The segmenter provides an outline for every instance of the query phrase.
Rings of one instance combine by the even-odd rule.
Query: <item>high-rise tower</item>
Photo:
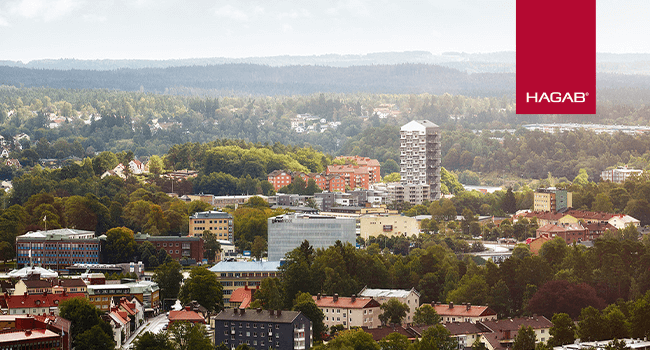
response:
[[[400,130],[400,166],[401,184],[405,186],[429,185],[429,200],[437,200],[441,198],[440,183],[441,157],[441,148],[439,126],[427,120],[416,120],[403,125]]]

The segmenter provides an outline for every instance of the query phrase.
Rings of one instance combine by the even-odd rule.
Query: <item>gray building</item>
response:
[[[356,220],[351,218],[339,218],[326,216],[303,214],[287,214],[274,217],[268,219],[268,261],[278,261],[285,256],[285,254],[300,246],[305,239],[315,248],[326,248],[333,245],[338,240],[344,243],[348,242],[352,244],[356,244]]]
[[[265,350],[269,349],[288,350],[306,350],[311,348],[313,344],[312,333],[312,322],[300,312],[296,311],[241,309],[235,308],[222,311],[213,319],[215,345],[225,344],[228,348],[234,349],[240,345],[245,344],[254,349]]]
[[[439,127],[435,124],[427,120],[414,120],[402,126],[400,130],[400,166],[401,184],[405,186],[414,185],[429,185],[429,200],[437,200],[441,198],[440,183],[441,157],[441,137],[439,131]],[[405,198],[405,200],[410,202],[410,198]]]

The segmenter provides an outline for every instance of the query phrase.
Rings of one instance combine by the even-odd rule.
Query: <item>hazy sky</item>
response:
[[[397,0],[294,1],[124,0],[0,0],[0,60],[30,60],[52,58],[101,59],[153,59],[328,54],[362,54],[374,52],[424,50],[435,54],[447,51],[484,52],[515,50],[515,0],[439,0],[419,1]],[[650,52],[650,0],[598,0],[597,52]]]

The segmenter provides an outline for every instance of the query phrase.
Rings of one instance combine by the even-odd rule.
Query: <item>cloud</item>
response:
[[[215,9],[215,14],[219,17],[230,19],[236,21],[244,22],[250,20],[250,15],[243,11],[238,9],[231,5],[226,5],[219,8]],[[259,10],[262,8],[255,8],[254,12]]]
[[[102,23],[107,21],[107,17],[106,16],[91,14],[86,14],[82,16],[82,18],[85,22],[94,23],[98,23],[98,22]]]
[[[345,1],[338,1],[336,5],[326,10],[327,14],[338,16],[336,15],[341,15],[345,12],[351,15],[361,17],[365,17],[369,16],[371,12],[366,0],[347,0]]]
[[[293,27],[289,24],[283,24],[282,28],[283,32],[289,32],[293,30]]]
[[[7,12],[13,16],[35,20],[49,22],[63,18],[77,9],[83,4],[81,0],[20,0],[7,4]]]
[[[311,17],[311,13],[308,10],[304,9],[298,10],[300,11],[293,10],[289,12],[282,12],[275,14],[276,18],[280,20],[289,18],[290,19],[307,18]]]

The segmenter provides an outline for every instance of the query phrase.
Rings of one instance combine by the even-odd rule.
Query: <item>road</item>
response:
[[[166,313],[163,313],[159,315],[148,320],[143,327],[141,327],[135,331],[123,345],[121,349],[129,349],[131,344],[139,334],[143,334],[148,331],[154,333],[158,333],[163,331],[164,326],[168,323],[168,319]]]

